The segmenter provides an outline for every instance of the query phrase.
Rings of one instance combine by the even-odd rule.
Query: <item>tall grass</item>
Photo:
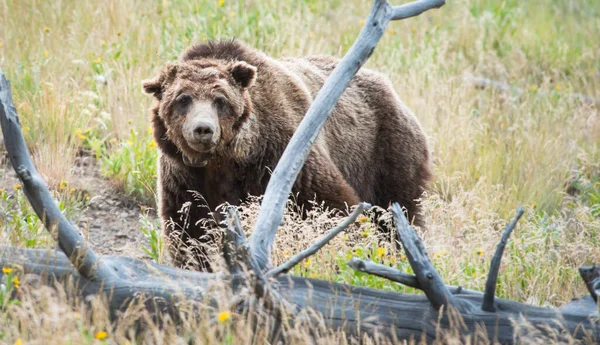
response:
[[[503,228],[520,204],[528,211],[519,224],[506,251],[500,276],[499,296],[542,305],[558,305],[586,292],[575,270],[579,265],[600,262],[598,235],[600,231],[600,112],[598,105],[582,103],[568,96],[579,92],[600,99],[600,2],[568,0],[457,0],[448,2],[443,8],[390,26],[367,65],[388,75],[404,102],[414,111],[429,136],[435,175],[431,190],[423,199],[427,227],[419,231],[433,260],[446,282],[482,290],[492,252]],[[152,77],[165,62],[176,59],[183,49],[194,42],[211,39],[236,37],[273,56],[320,54],[342,56],[355,39],[370,8],[370,1],[349,0],[345,1],[139,0],[74,1],[8,0],[0,3],[0,66],[9,77],[27,141],[40,171],[54,185],[69,179],[74,156],[81,148],[91,150],[99,159],[108,178],[146,204],[153,203],[156,152],[148,131],[150,98],[141,92],[141,79]],[[353,254],[409,270],[407,263],[389,240],[380,240],[367,221],[333,243],[332,248],[297,267],[295,273],[354,284],[411,292],[394,284],[349,270],[343,263]],[[336,222],[323,212],[303,221],[289,214],[276,252],[278,261],[286,259]],[[518,95],[491,89],[478,90],[463,79],[471,75],[500,80],[527,91]],[[16,227],[4,227],[2,239],[17,239],[9,243],[26,244],[38,237],[6,235]],[[249,204],[243,212],[247,230],[251,228],[258,204]],[[14,339],[18,334],[13,327],[6,339]],[[160,250],[150,249],[158,261]],[[39,340],[33,333],[24,336]]]

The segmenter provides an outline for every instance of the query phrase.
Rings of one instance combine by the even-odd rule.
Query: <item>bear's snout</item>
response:
[[[198,142],[202,144],[207,145],[211,144],[215,131],[215,127],[211,123],[202,121],[197,123],[196,123],[193,129],[193,136]]]

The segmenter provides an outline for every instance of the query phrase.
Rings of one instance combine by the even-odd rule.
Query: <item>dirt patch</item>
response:
[[[137,258],[147,258],[141,246],[148,246],[148,242],[141,230],[140,218],[142,214],[142,208],[137,202],[121,193],[112,183],[101,176],[100,167],[93,157],[83,155],[76,158],[72,171],[72,175],[68,182],[70,187],[86,192],[90,196],[86,207],[74,217],[70,219],[99,255],[122,255]],[[0,159],[0,187],[10,191],[20,182],[7,159]],[[157,219],[154,213],[150,210],[148,217],[152,219]]]

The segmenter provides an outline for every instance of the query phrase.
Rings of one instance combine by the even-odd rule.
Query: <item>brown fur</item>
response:
[[[194,45],[187,49],[177,63],[168,65],[157,78],[144,83],[145,92],[154,94],[157,100],[152,112],[155,139],[160,149],[159,170],[159,206],[165,234],[169,238],[172,232],[186,227],[178,212],[184,202],[194,201],[190,190],[200,192],[211,211],[221,203],[239,204],[247,195],[263,195],[270,176],[292,135],[322,85],[339,60],[331,57],[313,56],[276,60],[237,41],[223,41]],[[418,205],[414,200],[421,196],[430,177],[428,150],[426,139],[416,118],[401,102],[387,78],[371,70],[361,69],[342,96],[315,143],[293,189],[298,204],[305,205],[316,198],[330,207],[343,210],[363,200],[386,208],[390,202],[400,202],[417,224],[421,223]],[[219,113],[220,139],[213,151],[200,153],[187,144],[182,134],[181,123],[187,117],[174,115],[176,94],[183,88],[193,95],[193,99],[212,99],[215,87],[225,93],[229,104],[225,115]],[[209,217],[207,208],[191,207],[188,226],[183,233],[184,241],[190,238],[210,241],[203,227],[196,225],[197,221]],[[185,165],[181,154],[200,159],[209,158],[206,167],[196,168]],[[178,249],[171,249],[177,265],[183,265],[184,256]],[[209,270],[206,262],[201,263]]]

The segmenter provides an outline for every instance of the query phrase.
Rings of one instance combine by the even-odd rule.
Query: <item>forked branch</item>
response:
[[[415,275],[409,274],[401,271],[397,269],[373,262],[369,260],[365,260],[354,257],[346,264],[354,270],[370,274],[420,290],[423,290]],[[445,285],[452,295],[463,294],[467,294],[482,295],[481,292],[476,291],[463,288],[464,287],[459,286]]]
[[[263,270],[268,267],[270,261],[271,249],[277,229],[283,216],[286,202],[297,177],[304,164],[312,146],[324,124],[334,108],[338,100],[356,73],[371,55],[383,34],[388,23],[392,20],[402,19],[418,15],[424,11],[444,5],[445,0],[422,0],[396,7],[391,6],[386,0],[375,0],[373,7],[357,39],[350,49],[327,79],[288,144],[274,171],[266,190],[261,206],[255,229],[249,241],[250,252],[259,268]]]
[[[495,311],[494,303],[497,280],[502,256],[507,243],[510,236],[517,223],[523,214],[524,212],[522,207],[519,207],[515,217],[506,227],[501,238],[501,240],[498,244],[494,255],[492,259],[487,279],[481,309],[485,311],[491,312]]]
[[[445,306],[450,305],[459,308],[459,306],[454,298],[431,263],[426,253],[422,242],[408,222],[403,211],[398,203],[394,203],[391,207],[395,224],[399,239],[403,246],[405,253],[420,286],[435,309],[439,310],[441,306]]]
[[[13,103],[10,84],[0,68],[0,120],[6,148],[11,162],[22,184],[23,190],[37,215],[43,222],[46,228],[53,232],[57,239],[59,246],[82,276],[93,281],[106,279],[115,276],[98,258],[93,251],[65,217],[52,197],[47,186],[35,168],[23,137],[17,113]]]

